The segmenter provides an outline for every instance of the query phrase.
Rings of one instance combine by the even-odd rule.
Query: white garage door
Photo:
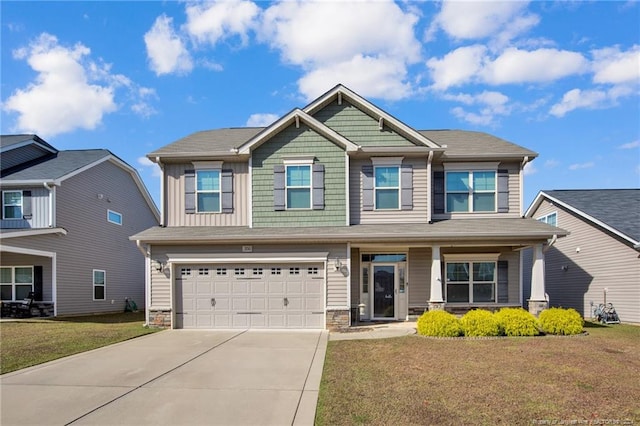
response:
[[[176,274],[176,319],[178,328],[268,328],[323,329],[325,325],[324,320],[324,264],[286,264],[282,265],[260,264],[233,264],[231,265],[177,265],[175,270]]]

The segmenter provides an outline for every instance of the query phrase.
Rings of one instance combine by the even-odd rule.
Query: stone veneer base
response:
[[[326,328],[329,330],[334,330],[346,328],[350,327],[350,309],[341,309],[339,310],[327,310],[326,315]]]
[[[150,310],[149,315],[149,326],[157,328],[171,328],[171,320],[172,314],[171,310]]]

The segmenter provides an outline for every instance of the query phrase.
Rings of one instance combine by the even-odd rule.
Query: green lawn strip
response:
[[[640,384],[637,379],[640,369],[640,327],[624,325],[585,327],[590,335],[570,337],[505,338],[486,340],[447,340],[410,336],[392,339],[340,341],[329,341],[315,420],[318,425],[390,424],[532,424],[535,420],[578,421],[598,419],[640,422]]]
[[[155,332],[157,329],[143,327],[145,313],[139,312],[50,319],[34,319],[16,322],[4,322],[0,324],[0,374],[6,373],[78,353],[94,349]]]

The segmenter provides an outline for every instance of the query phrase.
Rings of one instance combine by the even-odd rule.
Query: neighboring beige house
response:
[[[451,130],[415,130],[340,84],[301,109],[295,109],[265,128],[231,128],[198,132],[148,154],[148,158],[161,166],[161,225],[131,236],[146,253],[149,270],[147,308],[150,324],[180,328],[319,328],[348,326],[357,318],[365,320],[405,320],[428,309],[497,308],[522,304],[521,250],[533,246],[538,256],[532,270],[537,297],[530,304],[535,312],[545,307],[542,246],[565,231],[522,216],[523,167],[538,154],[485,133]]]
[[[640,323],[640,189],[603,189],[599,190],[563,190],[541,191],[526,212],[526,216],[568,230],[570,234],[554,243],[545,253],[545,279],[550,305],[574,308],[588,319],[593,315],[593,307],[605,302],[612,303],[622,322]],[[529,276],[525,278],[525,299],[528,293]]]
[[[124,310],[126,297],[143,306],[145,293],[145,264],[143,256],[129,236],[159,223],[159,214],[136,170],[107,150],[101,149],[79,150],[58,150],[36,135],[2,135],[0,139],[1,193],[2,210],[0,220],[0,288],[2,302],[23,300],[30,292],[34,292],[36,301],[45,302],[48,307],[53,306],[53,315],[68,315],[120,311]]]

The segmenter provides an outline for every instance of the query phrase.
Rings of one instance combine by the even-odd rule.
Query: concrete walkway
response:
[[[414,334],[416,333],[416,321],[399,321],[397,322],[383,322],[379,323],[371,322],[363,322],[348,329],[343,331],[339,331],[331,332],[329,336],[329,340],[348,340],[371,339],[376,339],[398,337]]]
[[[0,422],[3,426],[32,424],[61,425],[146,425],[313,425],[328,336],[326,331],[204,331],[173,330],[165,331],[0,376],[1,406]]]

